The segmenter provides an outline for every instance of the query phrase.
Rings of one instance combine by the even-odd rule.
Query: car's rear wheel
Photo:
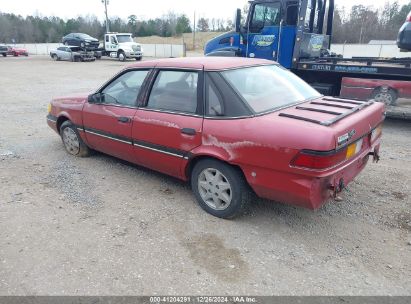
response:
[[[396,101],[397,101],[398,97],[397,93],[392,89],[390,88],[386,88],[380,87],[375,90],[372,95],[371,98],[379,102],[385,103],[387,105],[395,105]]]
[[[90,150],[81,138],[76,127],[69,121],[65,121],[60,128],[60,134],[62,138],[63,143],[67,152],[72,155],[80,157],[85,157],[90,155]]]
[[[243,210],[247,203],[247,197],[248,189],[243,176],[239,170],[229,165],[219,161],[211,159],[206,159],[198,162],[193,168],[191,176],[191,187],[199,204],[204,210],[213,215],[220,218],[230,219],[240,214]]]
[[[58,61],[59,59],[57,55],[55,54],[53,54],[52,57],[53,60]]]
[[[4,58],[5,57],[8,55],[5,53],[2,54]]]

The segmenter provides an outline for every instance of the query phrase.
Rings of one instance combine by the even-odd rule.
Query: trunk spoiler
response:
[[[341,108],[349,111],[340,112],[332,111],[321,109],[306,107],[297,106],[295,109],[306,111],[316,112],[329,114],[336,115],[336,117],[325,121],[321,121],[309,118],[302,116],[284,113],[280,113],[279,116],[283,117],[287,117],[293,119],[305,121],[325,126],[330,126],[347,117],[369,106],[375,102],[373,101],[354,101],[335,98],[327,98],[322,99],[321,101],[313,101],[309,103],[315,105],[320,105],[326,107]]]

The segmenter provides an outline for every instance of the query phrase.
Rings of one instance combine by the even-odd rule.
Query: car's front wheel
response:
[[[67,152],[72,155],[80,157],[86,157],[90,155],[90,150],[81,138],[76,127],[69,121],[65,121],[60,128],[60,134],[64,145]]]
[[[125,61],[126,59],[126,54],[122,51],[121,50],[118,54],[118,57],[119,61]]]
[[[204,210],[213,215],[220,218],[230,219],[240,214],[243,210],[247,203],[247,197],[248,189],[242,173],[237,169],[225,163],[212,159],[205,159],[198,162],[193,168],[191,176],[191,186],[195,196],[199,204]]]

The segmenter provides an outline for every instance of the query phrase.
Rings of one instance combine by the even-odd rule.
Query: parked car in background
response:
[[[5,45],[1,46],[0,47],[0,54],[4,57],[6,57],[7,55],[16,56],[14,57],[23,56],[28,56],[28,52],[27,50],[23,48]]]
[[[401,28],[400,29],[397,40],[397,44],[400,49],[407,51],[411,51],[411,12],[410,12],[405,22]]]
[[[356,101],[325,97],[302,80],[276,63],[267,60],[230,57],[199,57],[147,61],[130,66],[115,76],[94,93],[88,96],[65,97],[54,99],[49,106],[48,125],[61,136],[67,152],[76,156],[87,156],[91,148],[190,182],[194,194],[200,206],[212,215],[223,218],[230,218],[238,214],[247,203],[246,195],[250,187],[260,197],[313,209],[321,207],[327,200],[343,190],[365,168],[370,156],[378,160],[384,114],[384,104],[372,101]]]
[[[6,57],[8,52],[8,46],[4,45],[0,45],[0,55],[3,55],[1,56]]]
[[[63,46],[59,47],[55,50],[51,50],[50,53],[50,57],[55,60],[57,61],[62,60],[75,61],[73,62],[84,61],[93,61],[97,58],[94,56],[94,52],[90,51],[83,51],[81,47],[75,46]]]
[[[99,40],[86,34],[82,33],[70,33],[62,38],[62,42],[64,45],[71,46],[76,46],[89,49],[89,50],[93,50],[99,48]]]

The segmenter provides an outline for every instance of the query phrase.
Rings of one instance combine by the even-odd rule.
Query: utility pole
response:
[[[109,0],[101,0],[102,4],[103,3],[105,7],[105,11],[106,25],[106,31],[108,34],[109,30],[109,22],[107,9],[107,5],[109,5]]]
[[[196,27],[196,13],[194,10],[194,18],[193,33],[193,50],[195,50],[195,43]]]

